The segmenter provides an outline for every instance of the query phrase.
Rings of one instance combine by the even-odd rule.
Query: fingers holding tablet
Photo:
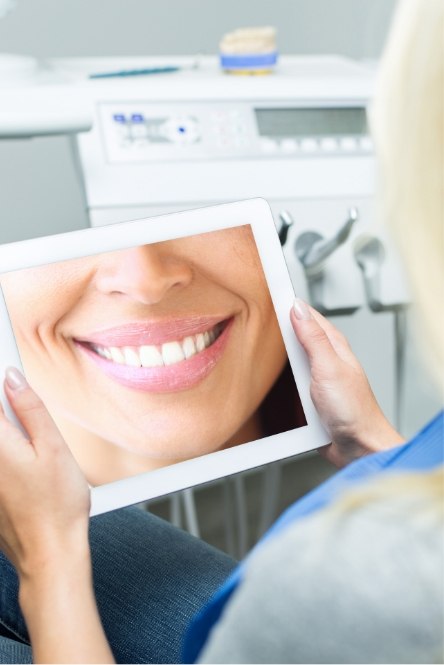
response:
[[[14,454],[21,454],[21,447],[25,448],[30,446],[30,441],[23,429],[19,428],[9,416],[9,413],[13,413],[15,417],[15,412],[11,408],[8,400],[8,409],[7,411],[0,402],[0,444],[1,454],[9,454],[10,451]],[[25,455],[30,453],[24,452]],[[1,468],[5,468],[3,464]]]
[[[332,443],[321,450],[323,455],[331,462],[340,467],[363,455],[400,443],[404,440],[388,421],[379,406],[363,369],[342,333],[330,322],[300,299],[296,299],[290,315],[294,331],[309,359],[311,375],[311,394],[318,412],[331,437]]]
[[[31,443],[38,453],[50,449],[57,449],[65,445],[61,435],[43,403],[28,383],[23,374],[17,369],[13,367],[7,367],[5,374],[4,389],[8,400],[15,414],[28,436]],[[43,450],[40,451],[40,444]]]
[[[8,367],[4,384],[5,392],[17,417],[28,433],[28,437],[7,418],[2,409],[0,415],[0,466],[2,473],[0,488],[0,547],[17,568],[19,574],[29,574],[34,568],[49,565],[54,558],[68,551],[66,547],[72,539],[72,545],[83,546],[87,552],[87,528],[90,503],[90,492],[84,476],[63,440],[44,405],[17,369]]]

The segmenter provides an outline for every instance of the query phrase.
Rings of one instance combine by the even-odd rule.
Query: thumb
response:
[[[21,372],[14,367],[7,367],[5,375],[5,380],[4,384],[5,392],[13,410],[28,434],[30,439],[34,445],[40,440],[45,442],[46,445],[60,446],[63,440],[56,426],[44,404],[30,386]]]
[[[307,355],[311,366],[320,365],[324,367],[328,367],[337,362],[337,354],[326,333],[317,320],[313,316],[308,305],[303,300],[296,298],[290,314],[291,323],[297,338]]]

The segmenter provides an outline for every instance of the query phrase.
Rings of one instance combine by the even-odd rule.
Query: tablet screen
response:
[[[251,226],[244,225],[125,248],[18,270],[2,275],[1,284],[27,378],[47,406],[92,486],[100,485],[257,440],[307,425]]]

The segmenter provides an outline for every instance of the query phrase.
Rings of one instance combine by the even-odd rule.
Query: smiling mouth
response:
[[[75,340],[76,343],[103,359],[117,365],[138,368],[160,368],[175,365],[191,358],[201,353],[213,345],[220,337],[230,321],[226,320],[218,323],[208,330],[176,340],[172,340],[159,345],[106,346],[91,342]]]

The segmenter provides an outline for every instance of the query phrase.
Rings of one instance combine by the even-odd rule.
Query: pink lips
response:
[[[222,356],[227,343],[233,322],[231,318],[215,342],[205,349],[190,358],[169,366],[146,368],[117,364],[98,355],[86,344],[94,344],[100,346],[125,346],[158,345],[171,341],[179,340],[211,329],[222,321],[220,317],[195,317],[169,322],[160,322],[153,325],[140,323],[108,329],[93,334],[85,340],[75,340],[76,345],[110,378],[129,388],[152,393],[176,392],[192,388],[208,376]]]

